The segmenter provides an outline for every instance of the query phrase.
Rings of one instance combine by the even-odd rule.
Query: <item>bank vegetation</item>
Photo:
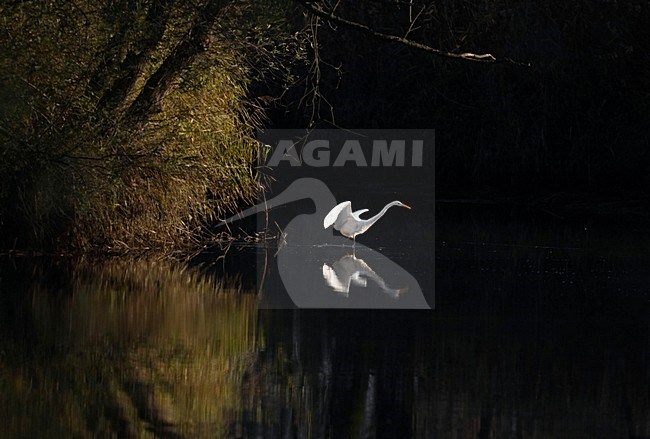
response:
[[[254,136],[263,123],[263,114],[249,94],[250,85],[274,68],[256,68],[252,61],[274,60],[291,46],[293,54],[300,53],[299,42],[287,32],[290,2],[216,1],[197,2],[187,1],[108,0],[104,1],[45,2],[27,1],[6,2],[0,6],[0,176],[2,248],[17,249],[117,252],[189,248],[207,241],[214,221],[243,200],[250,200],[259,188],[253,167],[259,152]]]
[[[261,153],[254,135],[260,127],[435,128],[437,193],[472,193],[529,194],[536,197],[579,192],[643,199],[650,188],[650,138],[649,29],[650,11],[646,2],[541,1],[453,2],[366,0],[362,1],[122,0],[44,2],[15,0],[0,4],[0,245],[3,249],[120,252],[197,248],[214,241],[216,220],[254,198],[260,187],[254,166]]]

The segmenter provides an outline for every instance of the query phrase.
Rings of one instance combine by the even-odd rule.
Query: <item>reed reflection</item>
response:
[[[115,261],[96,265],[75,267],[49,266],[26,266],[13,273],[3,270],[0,349],[1,416],[8,422],[2,430],[11,437],[70,436],[169,437],[230,436],[246,399],[241,391],[243,378],[253,365],[261,344],[258,338],[256,296],[240,289],[241,280],[236,277],[218,279],[207,273],[173,262]]]
[[[607,323],[591,317],[586,308],[559,319],[557,309],[567,309],[572,299],[566,295],[552,297],[555,285],[540,284],[539,306],[510,314],[507,300],[492,300],[482,308],[445,308],[444,312],[331,310],[258,310],[256,294],[241,288],[241,277],[219,277],[181,264],[133,261],[81,267],[45,267],[26,264],[15,269],[3,267],[0,300],[0,417],[5,421],[0,432],[7,437],[78,437],[447,437],[450,432],[463,437],[481,437],[493,431],[496,436],[595,437],[648,436],[647,362],[649,341],[647,309],[630,302],[619,308],[608,306]],[[476,272],[472,297],[495,297],[490,282],[477,282],[483,271]],[[339,255],[329,267],[342,259],[353,265],[361,260],[371,266],[370,254]],[[446,273],[455,279],[466,272],[446,264]],[[335,296],[323,277],[321,260],[317,280]],[[459,296],[469,287],[458,285],[453,293]]]
[[[589,227],[589,251],[557,248],[564,242],[581,242],[585,227],[542,227],[515,217],[507,224],[482,213],[473,217],[463,210],[440,224],[436,282],[441,289],[439,311],[258,309],[259,295],[241,285],[253,282],[255,256],[236,267],[249,266],[249,280],[238,274],[221,275],[169,262],[122,261],[68,266],[13,262],[0,267],[0,436],[21,437],[342,437],[650,437],[649,393],[650,323],[647,293],[648,239],[640,240],[634,228]],[[269,254],[269,288],[289,288],[313,297],[318,291],[346,302],[367,296],[393,303],[411,296],[412,286],[390,276],[400,271],[389,265],[382,269],[383,255],[359,245],[351,256],[349,247],[293,245],[290,241],[276,256]],[[366,288],[350,283],[349,297],[335,293],[322,274],[326,264],[345,286],[346,273],[366,281]],[[409,287],[396,301],[385,293],[361,261],[393,289]],[[278,260],[287,262],[297,275],[286,279],[280,277]],[[478,226],[480,219],[495,227]]]

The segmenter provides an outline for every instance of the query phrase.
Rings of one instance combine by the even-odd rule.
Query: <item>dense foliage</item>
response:
[[[238,201],[254,195],[257,185],[252,167],[257,151],[254,134],[261,121],[260,113],[251,110],[247,91],[252,77],[261,72],[251,69],[251,60],[274,55],[264,48],[272,43],[283,48],[286,7],[281,1],[268,6],[259,2],[230,1],[182,2],[137,0],[92,2],[12,2],[0,7],[0,141],[2,145],[0,167],[1,216],[4,246],[117,250],[183,247],[197,242],[204,232],[207,224]]]
[[[648,154],[650,113],[649,8],[645,2],[542,1],[452,2],[367,0],[306,2],[300,0],[275,2],[241,0],[169,1],[138,0],[38,2],[17,0],[0,5],[0,216],[3,247],[67,248],[112,250],[188,247],[202,240],[208,227],[225,210],[254,195],[259,186],[253,166],[259,152],[253,137],[259,126],[296,127],[332,124],[348,128],[436,128],[437,190],[541,193],[613,190],[616,194],[644,191],[650,187]],[[486,63],[446,58],[377,35],[391,35],[449,53],[488,54],[505,63]],[[331,13],[349,23],[304,13],[314,8]]]

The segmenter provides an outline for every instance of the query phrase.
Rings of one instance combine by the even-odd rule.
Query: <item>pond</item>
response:
[[[4,437],[282,437],[487,437],[648,437],[650,433],[650,270],[650,231],[642,218],[619,216],[559,217],[536,210],[487,205],[441,203],[436,208],[435,238],[425,224],[410,225],[408,233],[430,233],[425,239],[406,239],[395,232],[379,243],[377,237],[407,221],[409,210],[395,212],[359,242],[383,256],[360,252],[340,264],[363,262],[381,277],[376,258],[389,258],[415,280],[406,295],[418,288],[427,306],[419,309],[297,309],[278,272],[278,242],[232,246],[226,254],[205,253],[190,263],[113,260],[92,263],[54,259],[2,259],[0,277],[0,435]],[[390,296],[364,267],[365,273],[348,287],[348,299],[366,293]],[[317,275],[301,288],[311,292],[329,284],[331,294],[344,301],[346,295]],[[335,273],[339,259],[325,264]]]

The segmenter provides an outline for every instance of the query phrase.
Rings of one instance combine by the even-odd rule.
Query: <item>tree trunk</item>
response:
[[[126,112],[127,123],[133,123],[135,128],[140,127],[152,115],[160,111],[165,97],[172,91],[180,76],[191,65],[198,55],[204,52],[208,48],[210,40],[210,32],[219,14],[226,2],[225,0],[209,0],[199,12],[195,21],[185,36],[161,65],[147,81],[140,93]]]
[[[137,42],[135,49],[129,51],[119,67],[119,76],[103,94],[97,105],[97,113],[110,112],[120,107],[125,103],[132,88],[144,70],[151,54],[156,48],[164,34],[173,0],[155,0],[148,10],[146,19],[147,29],[144,38]]]

